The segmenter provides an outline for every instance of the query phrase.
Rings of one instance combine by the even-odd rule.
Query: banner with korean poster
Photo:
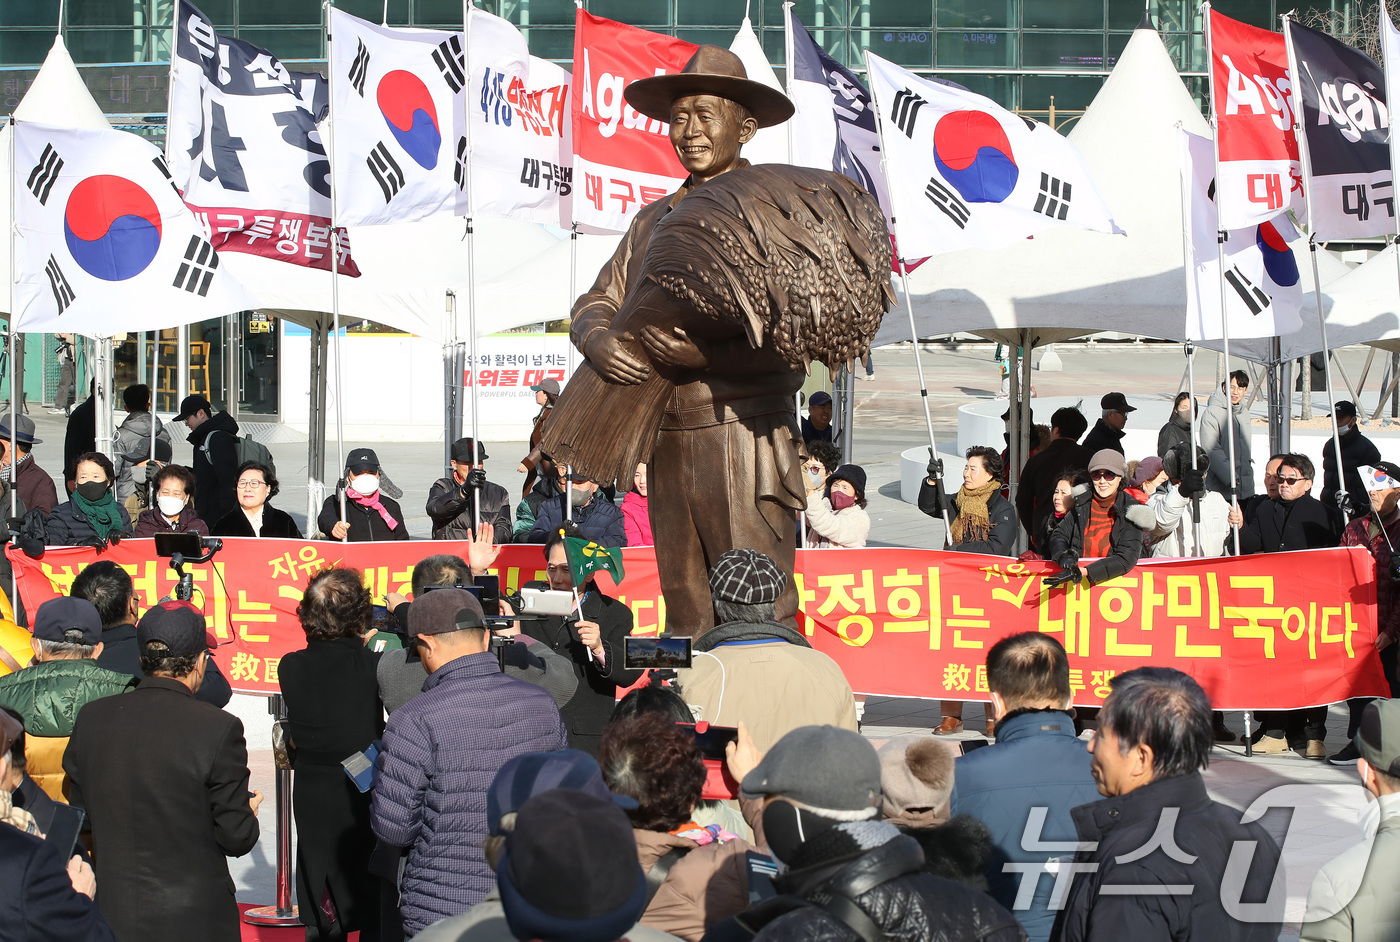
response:
[[[539,410],[532,387],[548,379],[555,379],[562,389],[570,377],[570,341],[567,334],[509,333],[478,338],[474,354],[469,353],[463,384],[465,388],[464,428],[471,429],[472,386],[481,405],[479,423],[483,426],[529,428]]]
[[[577,10],[573,68],[574,82],[571,110],[573,129],[575,197],[572,214],[583,232],[625,232],[641,208],[672,193],[687,176],[669,140],[669,125],[640,115],[625,102],[624,88],[634,80],[681,71],[698,47],[694,44],[592,15],[581,9]]]
[[[548,224],[566,228],[571,224],[573,195],[572,124],[567,110],[571,76],[554,63],[529,55],[526,40],[516,27],[503,19],[483,11],[467,0],[465,11],[469,81],[467,95],[470,159],[468,196],[470,212]]]
[[[322,74],[287,70],[268,50],[215,31],[211,20],[186,0],[179,0],[173,28],[166,158],[177,188],[208,231],[210,243],[218,250],[240,252],[323,270],[331,269],[330,164],[316,125],[328,106],[328,85]],[[339,271],[354,278],[360,274],[341,229]]]
[[[816,648],[833,657],[858,693],[937,699],[989,699],[984,666],[987,651],[999,638],[1026,630],[1053,634],[1068,650],[1075,704],[1101,706],[1114,676],[1142,665],[1174,666],[1198,679],[1218,709],[1288,709],[1389,694],[1376,649],[1375,561],[1363,548],[1343,548],[1229,558],[1145,561],[1125,575],[1094,586],[1044,587],[1051,565],[917,548],[798,550],[795,578],[800,602],[799,624]],[[430,554],[462,552],[463,542],[341,543],[228,537],[212,564],[190,567],[222,669],[236,690],[276,693],[280,658],[306,644],[294,612],[310,575],[334,564],[360,568],[376,602],[389,591],[410,594],[413,565]],[[11,546],[8,551],[27,611],[68,590],[77,574],[97,558],[115,561],[131,574],[142,611],[173,590],[176,576],[149,540],[130,539],[99,554],[92,547],[50,548],[36,561]],[[651,547],[624,548],[625,578],[619,587],[603,574],[598,587],[630,606],[638,636],[665,631],[666,613]],[[545,577],[542,546],[506,545],[493,568],[506,592]]]
[[[1311,188],[1311,233],[1316,240],[1359,239],[1394,233],[1396,227],[1385,78],[1380,66],[1372,58],[1332,37],[1300,25],[1285,16],[1284,25],[1303,122],[1304,137],[1301,153],[1307,164],[1306,185]]]
[[[1283,34],[1253,27],[1214,12],[1206,2],[1203,6],[1207,21],[1206,31],[1211,63],[1210,80],[1212,110],[1216,120],[1220,171],[1216,197],[1222,229],[1233,230],[1257,225],[1291,208],[1301,220],[1306,211],[1301,167],[1294,127],[1294,95]]]

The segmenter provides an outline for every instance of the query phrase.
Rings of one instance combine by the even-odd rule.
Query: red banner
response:
[[[987,699],[984,656],[995,640],[1018,631],[1037,630],[1058,636],[1070,653],[1075,702],[1100,705],[1113,675],[1146,664],[1178,667],[1198,679],[1220,709],[1284,709],[1338,702],[1354,696],[1388,696],[1388,688],[1375,650],[1376,618],[1374,559],[1361,547],[1202,560],[1153,560],[1101,585],[1048,589],[1041,583],[1050,566],[1002,558],[912,549],[808,550],[797,554],[802,626],[815,647],[836,659],[857,692],[919,698]],[[211,630],[222,642],[215,655],[236,690],[274,692],[281,656],[306,644],[294,612],[310,574],[336,564],[359,567],[377,601],[390,591],[408,594],[414,562],[433,554],[462,552],[461,542],[337,543],[229,537],[213,564],[189,566]],[[10,551],[28,612],[46,600],[67,591],[79,571],[99,555],[91,548],[50,548],[39,561]],[[635,615],[635,634],[655,635],[666,623],[653,552],[646,547],[624,549],[626,576],[619,590],[601,575],[603,589],[627,602]],[[127,540],[103,554],[131,572],[142,610],[173,591],[176,579],[166,560],[154,557],[152,540]],[[544,576],[541,546],[505,546],[495,569],[507,591]]]
[[[1283,35],[1241,23],[1210,10],[1207,20],[1211,59],[1211,99],[1218,126],[1219,172],[1216,196],[1221,228],[1233,230],[1263,223],[1292,206],[1303,210],[1303,184],[1294,124],[1294,96]]]
[[[669,124],[640,115],[625,102],[624,89],[630,82],[660,74],[679,73],[698,47],[692,43],[588,14],[580,8],[576,16],[572,110],[574,157],[573,219],[596,230],[625,232],[640,208],[673,192],[686,175],[669,140]]]

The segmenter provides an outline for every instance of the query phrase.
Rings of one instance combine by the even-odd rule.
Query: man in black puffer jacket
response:
[[[709,929],[705,942],[752,938],[759,942],[845,942],[882,938],[895,942],[949,939],[989,942],[1024,942],[1026,936],[1010,913],[982,892],[924,871],[925,853],[919,842],[878,817],[881,801],[881,766],[873,746],[858,733],[829,726],[807,726],[788,733],[742,779],[740,790],[744,798],[770,798],[762,813],[762,830],[771,854],[787,868],[773,883],[782,894]]]

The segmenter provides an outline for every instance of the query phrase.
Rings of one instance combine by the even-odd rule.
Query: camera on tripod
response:
[[[172,598],[181,601],[193,601],[193,574],[185,571],[184,564],[209,562],[222,547],[222,542],[219,538],[205,537],[191,531],[158,533],[154,534],[155,549],[157,557],[170,558],[170,567],[176,572],[178,579]]]

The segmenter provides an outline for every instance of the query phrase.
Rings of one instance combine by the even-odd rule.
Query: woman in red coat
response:
[[[634,477],[634,486],[624,497],[621,507],[627,546],[648,546],[654,544],[648,508],[647,485],[647,468],[645,464],[638,464]]]

